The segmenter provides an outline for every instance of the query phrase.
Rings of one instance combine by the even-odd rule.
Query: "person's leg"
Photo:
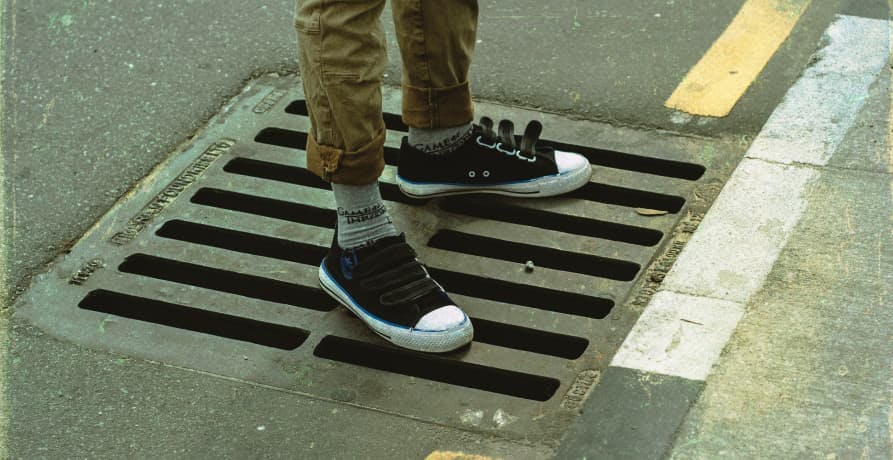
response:
[[[515,139],[512,122],[502,121],[496,133],[489,119],[482,118],[480,126],[471,124],[474,112],[469,89],[468,74],[476,38],[478,8],[476,0],[393,0],[392,5],[403,62],[403,120],[410,128],[408,137],[403,140],[397,178],[398,185],[405,194],[416,197],[426,197],[464,193],[493,193],[523,197],[551,196],[567,192],[585,185],[591,176],[591,168],[586,158],[574,153],[562,152],[536,145],[541,128],[538,122],[528,125],[520,142]]]
[[[386,133],[381,113],[381,80],[386,63],[386,52],[383,29],[379,19],[385,0],[306,0],[298,3],[296,26],[298,32],[299,58],[311,127],[308,138],[307,155],[308,169],[331,183],[337,205],[338,227],[338,244],[347,249],[369,244],[383,237],[397,235],[380,196],[377,180],[383,168],[383,146]]]
[[[322,288],[359,317],[376,332],[395,344],[420,351],[448,351],[469,343],[473,335],[472,323],[419,263],[413,250],[392,224],[380,195],[377,181],[384,167],[383,150],[385,131],[381,110],[381,80],[386,63],[386,52],[383,30],[379,18],[385,0],[298,0],[296,27],[298,32],[299,58],[311,127],[306,148],[308,169],[332,184],[337,210],[337,225],[331,248],[318,269]]]
[[[403,92],[402,104],[404,121],[409,127],[408,143],[429,154],[441,154],[450,152],[467,140],[471,133],[474,113],[468,79],[468,74],[476,39],[478,8],[477,0],[392,0],[392,7],[403,66],[402,84]]]

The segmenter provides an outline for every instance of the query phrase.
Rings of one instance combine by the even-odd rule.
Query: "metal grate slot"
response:
[[[535,261],[536,265],[549,268],[622,281],[630,281],[634,279],[640,268],[638,264],[626,261],[514,242],[448,230],[440,230],[427,241],[430,247],[479,256],[504,260],[523,264],[529,260]]]
[[[328,190],[332,189],[330,184],[324,181],[305,168],[245,158],[234,158],[224,168],[225,172],[264,179]],[[380,181],[381,196],[384,200],[414,205],[424,204],[428,201],[409,197],[400,192],[397,185]]]
[[[322,290],[263,277],[238,273],[220,269],[143,254],[135,254],[128,257],[118,266],[119,271],[223,292],[320,311],[331,311],[337,306],[336,302]]]
[[[309,336],[309,332],[302,329],[264,322],[166,302],[114,292],[102,289],[90,291],[78,305],[80,308],[119,316],[237,340],[244,341],[285,350],[296,350]]]
[[[305,150],[307,141],[307,133],[279,128],[269,127],[261,130],[254,138],[255,142],[289,148]]]
[[[254,140],[259,143],[301,150],[306,149],[307,134],[303,132],[280,128],[272,127],[262,129],[255,137]],[[393,166],[397,166],[399,159],[399,149],[386,146],[384,148],[384,159],[386,164]]]
[[[309,265],[318,265],[325,256],[327,249],[318,246],[300,242],[270,237],[180,220],[167,221],[155,234],[167,238],[230,250],[255,255],[274,258]]]
[[[472,199],[453,197],[439,201],[440,208],[449,212],[474,217],[531,226],[573,234],[629,243],[644,246],[653,246],[659,243],[663,236],[661,231],[646,228],[546,211],[478,198]]]
[[[645,246],[655,246],[664,235],[659,231],[645,228],[586,218],[478,199],[465,199],[452,197],[441,201],[440,206],[443,210],[457,214],[547,229]],[[326,228],[334,228],[336,219],[334,210],[322,208],[291,202],[213,188],[202,188],[190,199],[193,203]]]
[[[557,379],[454,360],[442,356],[419,353],[330,335],[323,338],[314,350],[314,355],[318,357],[390,372],[522,398],[539,401],[546,401],[552,397],[561,384]]]
[[[429,267],[429,273],[452,293],[502,302],[507,302],[539,309],[596,318],[606,317],[614,304],[612,300],[514,283]],[[309,244],[179,220],[167,221],[156,233],[158,236],[276,259],[317,266],[325,256],[328,248]]]
[[[685,203],[685,199],[681,197],[646,191],[590,182],[582,187],[565,195],[565,196],[603,203],[638,208],[644,208],[665,211],[675,214],[679,212]]]
[[[429,273],[451,293],[523,306],[554,312],[599,319],[606,317],[614,306],[614,302],[610,299],[579,294],[529,285],[488,278],[451,271],[428,267]]]
[[[558,150],[579,153],[585,156],[592,164],[661,176],[678,178],[695,181],[701,178],[706,171],[705,167],[697,164],[631,154],[604,149],[594,148],[543,139],[538,144],[554,148]],[[387,129],[403,132],[408,132],[408,126],[403,122],[401,115],[385,112],[383,118]],[[289,104],[285,110],[288,114],[307,116],[306,102],[302,100],[296,100]],[[306,134],[303,142],[293,148],[304,149],[306,144]],[[522,137],[516,136],[518,143]]]
[[[672,213],[677,213],[685,203],[685,199],[681,197],[646,191],[590,182],[583,187],[564,196],[596,202],[630,207],[662,210]],[[306,169],[301,167],[245,158],[234,158],[224,168],[225,172],[330,190],[330,185]],[[428,201],[410,198],[400,192],[396,184],[380,182],[382,196],[385,200],[411,204],[421,204]]]
[[[581,356],[589,344],[588,340],[578,337],[501,323],[478,318],[471,318],[474,328],[474,341],[484,343],[569,359],[576,359]]]
[[[119,271],[235,294],[322,311],[332,311],[337,303],[320,289],[307,287],[256,276],[244,275],[194,264],[141,254],[129,256],[119,267]],[[475,328],[475,341],[499,346],[569,359],[577,359],[588,346],[588,340],[573,336],[543,331],[476,318],[472,318]]]
[[[678,178],[693,181],[700,179],[707,170],[701,165],[670,160],[636,155],[608,150],[582,146],[547,140],[543,140],[537,143],[563,151],[575,152],[584,155],[591,164],[660,176]]]
[[[318,227],[334,229],[336,221],[336,214],[334,210],[301,204],[293,202],[262,197],[241,193],[212,188],[202,188],[190,199],[194,203],[234,211],[241,212],[288,221],[301,223]]]
[[[127,258],[119,267],[120,272],[140,275],[275,302],[322,311],[332,311],[337,303],[320,289],[287,283],[267,278],[241,274],[143,254],[136,254]],[[543,331],[476,318],[472,318],[475,328],[475,341],[499,346],[569,359],[577,359],[588,346],[588,340],[573,336]]]

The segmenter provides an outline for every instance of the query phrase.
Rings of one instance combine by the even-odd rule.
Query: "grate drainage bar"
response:
[[[603,318],[608,315],[614,304],[613,300],[504,281],[429,267],[429,273],[446,287],[448,292],[502,302],[507,302],[553,312],[571,314],[593,318]],[[299,242],[179,220],[172,220],[165,223],[155,234],[161,237],[303,264],[317,267],[329,248]]]
[[[124,294],[102,289],[89,292],[78,305],[82,309],[110,314],[133,319],[249,342],[285,350],[296,350],[309,336],[309,332],[302,329],[264,322],[156,300]]]
[[[590,342],[586,339],[574,336],[529,328],[472,317],[471,320],[474,326],[474,341],[494,345],[574,360],[581,357]]]
[[[557,379],[454,360],[439,355],[416,353],[386,346],[330,335],[323,338],[314,350],[314,356],[385,371],[456,385],[538,401],[546,401],[552,397],[561,384]]]
[[[657,230],[533,209],[514,205],[457,198],[453,197],[442,200],[440,204],[441,209],[457,214],[559,231],[567,233],[635,244],[642,246],[654,246],[661,240],[663,233]],[[333,229],[335,225],[336,215],[334,210],[281,200],[214,188],[205,187],[197,191],[190,200],[194,203],[234,211],[247,213],[325,228]]]
[[[527,260],[533,260],[540,266],[559,270],[621,281],[632,281],[641,267],[637,263],[537,246],[476,235],[450,230],[439,230],[428,241],[429,247],[524,264]]]
[[[120,272],[144,276],[228,293],[320,311],[331,311],[337,306],[336,302],[321,290],[268,278],[238,273],[191,263],[143,254],[135,254],[126,258],[118,268]]]
[[[245,158],[235,158],[222,168],[228,173],[264,179],[328,190],[332,189],[330,184],[324,181],[305,168]],[[427,200],[412,198],[401,193],[397,185],[385,182],[380,182],[381,194],[384,200],[413,205],[425,204]]]
[[[628,243],[643,246],[653,246],[659,243],[663,237],[663,233],[657,230],[547,211],[487,200],[450,197],[439,201],[440,209],[457,214],[547,229],[572,234]]]
[[[210,267],[142,254],[137,254],[127,258],[119,267],[118,271],[212,290],[322,311],[332,311],[338,304],[320,289],[256,276],[244,275]],[[545,331],[472,317],[475,328],[475,341],[508,348],[568,359],[575,359],[582,355],[588,345],[588,340],[575,336]],[[209,283],[208,279],[218,279],[217,283]]]
[[[659,210],[676,213],[681,209],[686,200],[682,197],[590,182],[581,188],[564,196],[607,204]],[[306,169],[297,166],[281,164],[246,158],[233,158],[224,168],[225,172],[323,189],[331,189],[330,185]],[[423,204],[426,200],[413,199],[404,195],[395,184],[380,182],[382,196],[385,200],[411,204]]]

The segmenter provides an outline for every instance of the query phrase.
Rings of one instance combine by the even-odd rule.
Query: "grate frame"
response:
[[[334,200],[321,181],[300,172],[306,157],[294,144],[310,126],[301,109],[301,84],[296,77],[265,76],[254,81],[209,122],[208,127],[146,177],[21,296],[14,311],[57,337],[92,347],[295,391],[301,394],[537,443],[557,444],[638,315],[639,307],[710,203],[737,160],[736,155],[718,156],[717,151],[736,152],[742,148],[730,142],[632,130],[489,103],[477,103],[477,111],[494,119],[511,118],[519,126],[538,118],[561,147],[579,145],[595,162],[591,187],[570,196],[532,200],[466,196],[417,202],[395,192],[394,152],[405,128],[399,120],[399,91],[385,88],[383,96],[389,132],[387,166],[381,180],[391,216],[449,292],[481,325],[481,335],[471,347],[447,355],[427,356],[392,349],[344,309],[319,296],[315,264],[331,240]],[[525,251],[547,258],[573,252],[578,268],[553,260],[524,271]],[[202,321],[230,322],[242,318],[251,330],[226,333],[208,327]],[[622,261],[623,275],[611,277],[587,263]],[[158,325],[151,312],[188,312],[179,322]],[[400,362],[416,363],[416,369],[433,369],[423,376],[406,376]],[[154,300],[131,309],[121,295]],[[368,366],[352,365],[353,356],[366,356]],[[657,165],[681,177],[653,174]],[[670,211],[663,214],[634,210],[635,206]],[[691,165],[703,165],[704,173],[695,180]],[[510,423],[502,423],[496,413],[508,414]],[[292,330],[295,340],[281,338]],[[630,277],[630,263],[638,267]]]

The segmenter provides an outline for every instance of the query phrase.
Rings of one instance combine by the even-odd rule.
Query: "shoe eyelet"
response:
[[[536,155],[534,155],[530,158],[527,157],[522,155],[520,151],[517,151],[516,155],[519,159],[527,161],[532,163],[536,161]]]
[[[484,147],[492,149],[497,149],[499,144],[495,142],[491,145],[492,144],[487,144],[482,141],[482,136],[478,136],[476,140],[476,143],[481,146]]]
[[[468,173],[468,177],[470,178],[474,178],[476,175],[475,171],[469,171]]]
[[[520,152],[513,149],[513,150],[509,151],[502,148],[502,143],[497,143],[495,147],[496,150],[510,156],[516,155],[516,154]]]
[[[490,172],[486,170],[482,172],[484,178],[485,176],[485,178],[490,176]]]

